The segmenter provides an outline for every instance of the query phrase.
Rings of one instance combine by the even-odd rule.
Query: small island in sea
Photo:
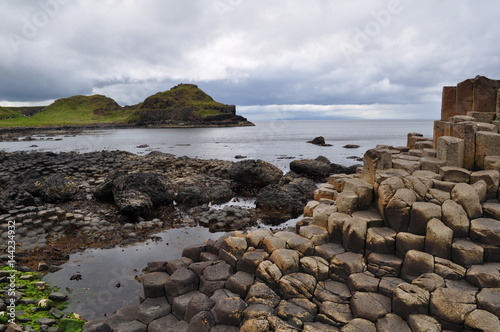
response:
[[[220,127],[253,126],[247,119],[237,114],[235,105],[229,105],[217,102],[194,84],[180,84],[167,91],[157,93],[148,97],[142,102],[135,105],[122,107],[111,98],[101,95],[84,96],[80,95],[58,99],[48,106],[0,107],[0,128],[36,128],[45,127],[62,129],[88,127],[94,128],[107,127],[142,126],[151,127]]]

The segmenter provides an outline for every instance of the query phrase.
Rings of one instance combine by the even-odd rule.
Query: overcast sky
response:
[[[80,94],[105,94],[123,105],[136,104],[155,92],[167,90],[179,83],[194,83],[220,102],[238,105],[238,112],[252,120],[272,118],[418,118],[435,119],[439,117],[442,85],[452,85],[477,75],[500,78],[500,1],[432,0],[272,0],[62,0],[18,1],[0,0],[0,105],[45,104],[59,98]]]

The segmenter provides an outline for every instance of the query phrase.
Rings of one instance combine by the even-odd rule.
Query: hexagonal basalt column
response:
[[[463,167],[464,157],[464,140],[459,138],[448,136],[443,136],[438,139],[437,150],[437,158],[445,162],[445,166],[450,166]]]

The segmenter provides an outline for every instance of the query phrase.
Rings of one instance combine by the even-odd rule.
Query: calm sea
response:
[[[277,121],[257,122],[255,127],[225,128],[161,129],[126,129],[89,131],[75,137],[55,137],[51,140],[46,140],[23,142],[0,142],[0,150],[10,151],[25,150],[58,152],[76,150],[83,153],[93,151],[121,149],[139,154],[146,154],[152,151],[161,151],[180,156],[234,160],[236,155],[264,159],[287,171],[291,158],[315,158],[322,154],[333,162],[345,165],[350,165],[358,162],[347,157],[362,157],[365,151],[379,144],[384,144],[397,146],[406,145],[406,133],[411,132],[418,132],[426,136],[432,136],[432,120],[409,121],[398,120],[356,121],[293,121],[275,120]],[[149,241],[135,245],[104,250],[88,250],[72,255],[61,271],[47,275],[44,280],[60,287],[61,291],[70,294],[69,306],[65,311],[78,313],[88,320],[101,317],[105,313],[109,314],[126,305],[139,304],[138,296],[142,289],[140,283],[133,278],[141,273],[148,261],[158,261],[179,258],[185,246],[202,243],[209,238],[217,239],[221,234],[212,234],[202,227],[167,230],[155,235],[161,237],[161,241]],[[317,136],[323,136],[332,147],[320,147],[305,142]],[[70,280],[71,276],[77,272],[83,276],[81,281]],[[355,144],[361,146],[356,149],[346,149],[342,147],[347,144]],[[269,226],[259,225],[264,228]]]
[[[213,159],[234,160],[237,155],[266,160],[286,170],[291,159],[314,158],[320,155],[326,156],[333,162],[348,166],[359,162],[347,157],[362,157],[365,151],[379,144],[384,144],[397,146],[406,145],[406,134],[410,132],[418,132],[426,136],[432,136],[433,120],[343,120],[307,121],[273,120],[275,121],[257,122],[255,127],[219,128],[197,128],[133,129],[91,130],[75,137],[52,136],[51,140],[13,142],[0,142],[0,150],[11,151],[21,150],[36,151],[72,151],[87,152],[105,150],[124,150],[138,154],[146,154],[152,151],[160,151],[179,156],[197,157],[204,159]],[[332,147],[319,147],[305,142],[322,135]],[[342,147],[348,144],[360,145],[358,149],[346,149]]]

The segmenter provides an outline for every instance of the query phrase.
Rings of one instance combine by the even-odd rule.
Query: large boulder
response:
[[[177,185],[179,186],[175,200],[178,203],[190,207],[211,203],[218,204],[224,203],[229,201],[234,197],[234,193],[231,188],[230,182],[226,180],[221,180],[208,176],[206,177],[201,177],[194,180],[189,179],[189,181],[177,181]]]
[[[345,166],[338,164],[334,163],[330,163],[330,173],[333,174],[355,174],[357,171],[358,167],[363,166],[359,164],[357,164],[350,166]]]
[[[276,185],[269,185],[258,192],[255,203],[256,207],[267,213],[271,213],[275,219],[281,219],[285,220],[297,217],[302,213],[305,203],[301,200],[291,195],[291,193],[284,188]]]
[[[40,189],[42,198],[47,202],[56,203],[69,201],[73,199],[76,194],[78,190],[78,185],[67,177],[60,174],[53,174],[43,180],[40,185]]]
[[[306,203],[310,200],[314,198],[314,193],[317,187],[314,181],[303,176],[301,176],[293,172],[289,172],[280,180],[279,185],[281,186],[294,197]]]
[[[298,174],[302,175],[314,180],[321,181],[325,180],[329,175],[331,171],[330,165],[324,162],[316,160],[310,159],[303,159],[299,160],[295,160],[290,163],[290,169],[294,172]]]
[[[265,214],[261,216],[266,222],[273,223],[279,223],[297,217],[303,213],[304,206],[307,204],[308,200],[313,198],[314,192],[317,188],[314,182],[310,179],[300,176],[293,172],[289,172],[283,177],[278,185],[269,185],[259,191],[257,195],[255,203],[257,207]]]
[[[262,188],[270,184],[277,184],[283,175],[282,171],[275,166],[267,162],[260,160],[245,160],[238,162],[231,165],[228,170],[228,174],[230,179],[236,183],[235,190],[242,194],[253,194]]]
[[[181,187],[178,192],[176,198],[176,202],[183,204],[187,206],[197,206],[209,203],[210,201],[206,188],[200,186],[194,185],[187,185]]]
[[[150,213],[153,206],[161,206],[169,204],[174,200],[174,192],[169,178],[162,174],[150,173],[136,173],[126,174],[121,172],[117,172],[113,174],[100,185],[96,189],[94,193],[95,197],[101,200],[113,200],[121,213],[131,218],[142,217],[147,217]]]
[[[307,143],[310,143],[315,145],[324,146],[331,146],[331,144],[326,144],[325,139],[323,136],[320,136],[316,137],[312,140],[311,141],[307,141]]]

